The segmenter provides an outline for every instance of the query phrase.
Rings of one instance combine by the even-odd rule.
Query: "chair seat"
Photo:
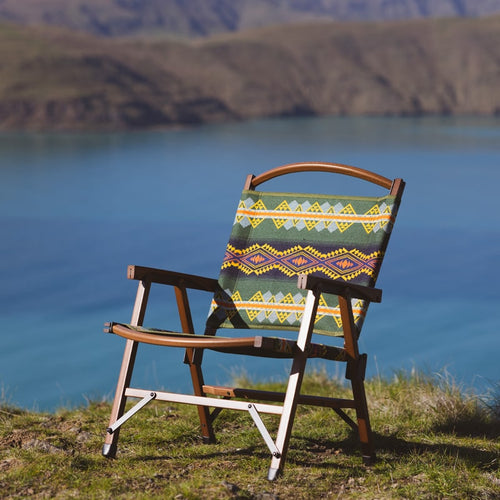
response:
[[[275,358],[293,358],[297,351],[297,342],[289,339],[275,337],[255,336],[238,338],[192,334],[131,325],[122,323],[106,322],[104,332],[113,333],[128,339],[156,345],[185,348],[202,348],[221,352]],[[348,357],[345,349],[339,347],[316,343],[310,343],[307,349],[308,358],[318,358],[339,361],[347,361]]]

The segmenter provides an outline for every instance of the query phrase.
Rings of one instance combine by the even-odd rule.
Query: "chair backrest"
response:
[[[313,163],[289,165],[272,170],[256,178],[250,177],[241,197],[219,276],[220,290],[214,294],[207,324],[208,329],[225,328],[248,328],[298,330],[305,303],[306,292],[297,288],[297,276],[303,273],[351,282],[374,287],[395,219],[402,192],[402,180],[395,188],[395,182],[367,171],[343,165]],[[278,175],[306,170],[323,170],[359,177],[392,190],[383,197],[350,196],[267,192],[253,190],[255,186]],[[315,327],[315,333],[338,336],[343,334],[337,297],[326,295],[321,297]],[[363,300],[352,300],[356,326],[360,332],[367,307]]]

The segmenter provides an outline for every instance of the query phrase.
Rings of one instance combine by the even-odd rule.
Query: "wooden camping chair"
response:
[[[238,209],[218,280],[139,266],[128,266],[128,278],[140,281],[130,324],[107,323],[105,331],[117,334],[127,339],[103,454],[107,457],[115,457],[120,426],[150,401],[157,400],[191,404],[198,407],[202,436],[207,443],[215,441],[212,423],[222,409],[247,411],[255,423],[271,453],[271,463],[267,479],[274,480],[284,467],[297,405],[302,404],[331,408],[359,434],[364,462],[374,461],[375,454],[364,386],[366,355],[358,352],[358,338],[369,302],[381,302],[381,291],[374,287],[404,188],[402,179],[391,180],[371,172],[350,166],[330,163],[296,163],[275,168],[258,176],[248,176]],[[236,354],[293,359],[285,393],[206,385],[202,372],[202,356],[204,349]],[[162,346],[184,348],[194,388],[193,395],[132,388],[130,384],[137,347],[140,342]],[[310,171],[320,171],[351,176],[382,186],[389,192],[381,197],[352,197],[256,191],[256,187],[273,178],[287,174]],[[346,378],[351,382],[353,399],[342,399],[301,394],[301,385],[308,358],[319,358],[346,363]],[[146,329],[142,326],[152,282],[171,285],[175,291],[182,332]],[[187,294],[188,288],[212,292],[211,306],[204,334],[195,335]],[[289,330],[297,332],[293,338],[257,335],[244,337],[216,336],[218,328]],[[259,415],[266,413],[278,415],[280,420],[276,438],[272,438]],[[312,342],[313,335],[343,336],[343,347]],[[126,398],[141,398],[136,405],[124,414]],[[355,410],[356,421],[347,415],[346,408]]]

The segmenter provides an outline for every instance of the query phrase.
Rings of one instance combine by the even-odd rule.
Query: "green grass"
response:
[[[397,374],[392,381],[375,379],[366,383],[379,460],[371,467],[362,466],[356,435],[331,411],[307,407],[299,407],[286,468],[282,477],[272,484],[266,480],[270,457],[266,447],[248,415],[235,412],[223,412],[216,421],[217,444],[204,445],[199,437],[196,408],[162,403],[151,404],[123,427],[116,460],[103,459],[100,452],[110,410],[108,403],[91,403],[85,408],[59,411],[53,414],[24,411],[5,404],[0,407],[0,489],[2,498],[187,498],[253,498],[257,499],[288,498],[478,498],[500,498],[500,419],[497,394],[484,403],[477,396],[466,394],[449,381],[420,375]],[[321,373],[306,377],[304,392],[313,391],[326,395],[335,392],[347,397],[345,387]],[[264,420],[275,430],[275,417],[265,416]]]

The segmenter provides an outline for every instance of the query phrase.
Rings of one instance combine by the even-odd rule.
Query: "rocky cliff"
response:
[[[275,116],[328,115],[500,114],[500,16],[480,19],[440,19],[378,23],[342,23],[328,22],[266,28],[189,41],[155,40],[150,38],[104,39],[58,29],[28,28],[11,25],[0,25],[0,129],[118,129],[171,126]]]

